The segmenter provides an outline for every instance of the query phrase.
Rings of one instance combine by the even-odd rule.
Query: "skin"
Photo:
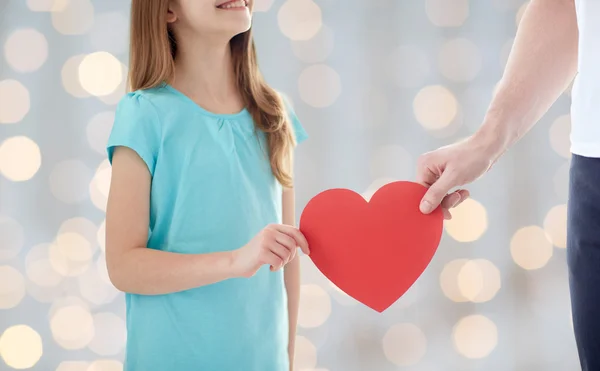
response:
[[[521,21],[506,69],[480,129],[473,135],[465,140],[422,155],[418,161],[417,174],[417,181],[429,188],[421,203],[421,212],[429,213],[441,205],[447,219],[451,217],[449,210],[459,204],[470,195],[466,190],[450,191],[474,181],[486,173],[501,156],[533,127],[565,90],[576,75],[578,54],[578,30],[574,0],[532,0]]]
[[[285,265],[284,276],[288,299],[290,338],[289,346],[290,364],[293,365],[293,353],[300,293],[300,263],[296,253],[299,246],[305,254],[309,254],[308,243],[300,231],[295,227],[295,202],[293,189],[284,189],[282,202],[283,224],[267,226],[247,244],[234,251],[204,254],[180,254],[147,248],[150,202],[151,176],[143,160],[131,149],[118,146],[113,155],[112,178],[107,208],[106,231],[106,256],[109,275],[113,284],[121,291],[145,295],[155,295],[173,293],[211,284],[228,279],[252,277],[263,265],[269,265],[272,271],[281,270]],[[251,11],[227,11],[218,9],[216,0],[178,0],[172,2],[168,14],[168,21],[174,29],[178,40],[178,53],[175,78],[171,84],[205,109],[217,113],[237,113],[244,107],[235,83],[228,44],[232,37],[249,29],[251,20]]]

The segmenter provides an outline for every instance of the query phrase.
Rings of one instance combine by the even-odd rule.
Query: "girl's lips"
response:
[[[248,0],[231,0],[220,3],[217,6],[218,9],[227,10],[235,10],[246,9],[248,5]]]

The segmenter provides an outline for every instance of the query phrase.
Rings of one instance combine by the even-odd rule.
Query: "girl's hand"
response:
[[[298,246],[305,254],[309,254],[308,244],[304,236],[298,229],[288,225],[271,224],[265,228],[246,245],[239,249],[233,252],[233,269],[235,277],[243,277],[247,278],[251,277],[259,270],[261,266],[267,264],[271,266],[271,271],[276,271],[280,269],[295,258]]]

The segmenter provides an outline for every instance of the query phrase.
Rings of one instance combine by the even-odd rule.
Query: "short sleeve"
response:
[[[287,113],[295,134],[297,145],[308,139],[308,135],[292,107],[290,103],[283,97],[285,104]]]
[[[154,107],[150,101],[139,93],[129,93],[121,99],[117,107],[115,115],[115,119],[107,145],[108,159],[112,166],[112,160],[115,148],[120,146],[127,147],[135,151],[146,164],[152,176],[154,173],[159,146],[161,141],[161,132],[157,114]]]

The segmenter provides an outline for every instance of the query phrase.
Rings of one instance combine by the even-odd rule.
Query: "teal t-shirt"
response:
[[[152,176],[148,248],[184,254],[200,254],[234,250],[246,244],[269,223],[282,223],[282,187],[271,172],[264,133],[255,131],[252,117],[247,110],[234,114],[214,114],[203,109],[170,85],[128,94],[119,103],[107,150],[110,161],[115,147],[126,146],[137,152],[147,165]],[[183,292],[154,296],[126,294],[128,340],[126,351],[125,371],[281,371],[289,369],[287,299],[282,270],[273,272],[265,265],[253,278],[232,279]],[[288,107],[289,115],[299,144],[308,137],[296,116]]]

